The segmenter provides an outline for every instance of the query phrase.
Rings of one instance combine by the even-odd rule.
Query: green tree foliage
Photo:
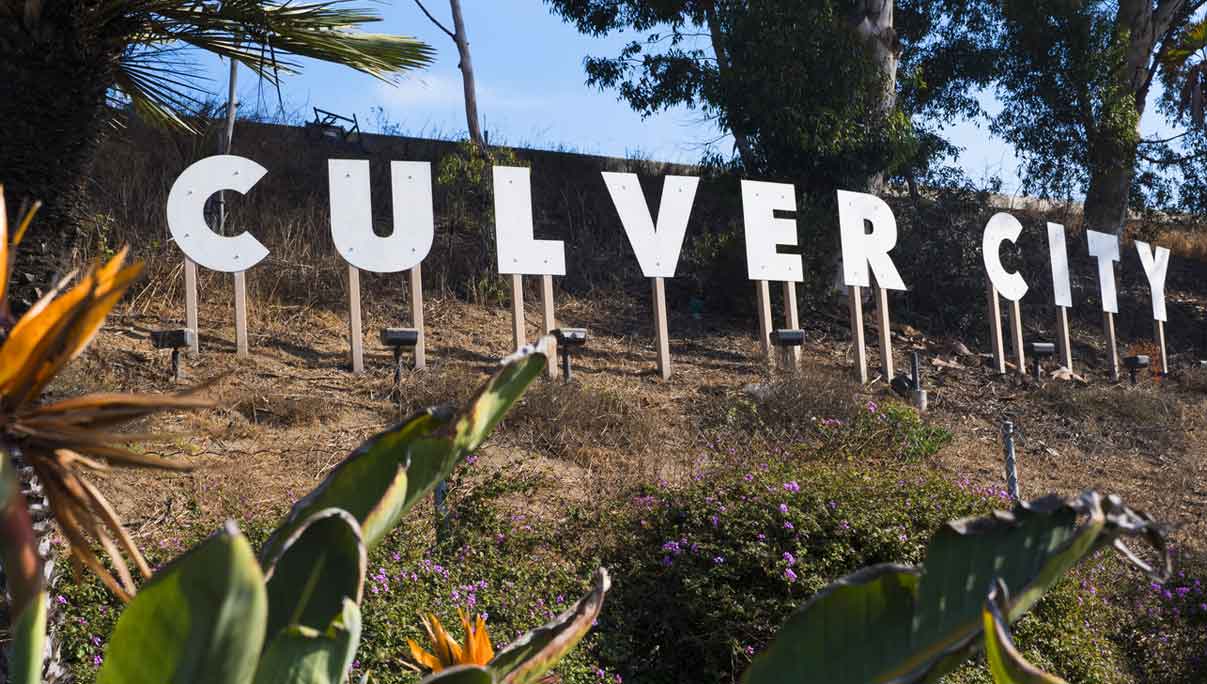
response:
[[[1139,123],[1154,96],[1159,67],[1179,43],[1194,14],[1206,3],[1199,0],[1129,0],[1118,2],[1026,1],[1004,0],[985,4],[985,12],[997,12],[996,29],[986,33],[969,29],[969,37],[985,41],[984,47],[996,53],[994,79],[1006,107],[993,120],[993,130],[1014,145],[1023,161],[1025,192],[1047,197],[1072,197],[1085,193],[1087,225],[1112,232],[1121,230],[1128,208],[1168,199],[1168,188],[1160,177],[1174,169],[1178,159],[1159,143],[1140,138]],[[1178,123],[1175,108],[1159,107],[1171,123]]]
[[[264,0],[225,0],[217,3],[192,0],[126,0],[80,1],[14,0],[0,4],[0,118],[5,121],[6,140],[0,155],[0,173],[15,200],[38,199],[47,202],[44,215],[55,226],[68,230],[79,217],[82,184],[113,106],[129,105],[139,114],[160,122],[183,125],[179,111],[195,103],[205,84],[191,59],[189,49],[213,53],[243,64],[271,83],[299,69],[298,56],[344,65],[386,79],[403,70],[426,66],[434,55],[427,45],[412,38],[363,32],[361,26],[380,20],[376,13],[336,0],[316,0],[301,3]]]
[[[912,157],[914,138],[910,124],[895,103],[896,46],[891,21],[892,3],[869,3],[889,8],[887,29],[877,31],[862,2],[835,0],[803,3],[792,0],[766,0],[751,3],[722,0],[547,0],[555,12],[585,33],[597,36],[628,30],[643,34],[612,57],[588,57],[585,62],[588,84],[615,91],[639,113],[647,115],[679,104],[695,109],[734,135],[742,170],[748,175],[791,179],[804,191],[819,197],[831,195],[834,188],[865,188]]]

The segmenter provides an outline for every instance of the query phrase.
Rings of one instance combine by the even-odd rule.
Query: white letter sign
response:
[[[873,195],[837,190],[844,285],[850,286],[870,287],[869,267],[880,288],[891,290],[907,290],[889,255],[897,240],[897,226],[891,208],[881,199]],[[873,229],[870,233],[865,231],[865,221],[871,223]]]
[[[648,277],[674,277],[699,180],[695,177],[665,176],[656,228],[636,174],[601,172],[607,188],[620,217],[624,229],[644,275]]]
[[[248,231],[235,236],[219,236],[206,224],[204,213],[204,206],[209,197],[218,191],[232,190],[244,195],[267,173],[266,169],[250,159],[233,155],[216,155],[202,159],[186,168],[171,187],[167,202],[167,218],[170,232],[179,247],[189,259],[206,268],[223,272],[242,272],[262,261],[270,252]]]
[[[1100,289],[1103,311],[1114,314],[1118,313],[1113,262],[1118,261],[1120,257],[1118,240],[1115,235],[1086,230],[1089,255],[1096,257],[1098,264]]]
[[[1012,214],[998,212],[992,216],[984,229],[982,242],[983,260],[989,278],[1000,295],[1010,301],[1019,301],[1029,289],[1021,274],[1006,271],[1000,260],[1000,246],[1003,241],[1015,242],[1022,231],[1022,226]]]
[[[494,166],[493,171],[493,184],[495,208],[498,269],[500,274],[541,275],[565,275],[565,258],[563,242],[555,240],[536,240],[534,236],[529,168],[524,167]]]
[[[329,187],[332,237],[338,253],[353,267],[373,272],[390,273],[407,270],[422,262],[432,247],[434,233],[434,219],[430,162],[391,162],[393,230],[389,237],[380,237],[374,233],[372,222],[369,160],[331,160],[329,164]]]
[[[1154,321],[1167,321],[1164,293],[1164,289],[1170,253],[1169,249],[1162,247],[1157,247],[1155,251],[1155,257],[1149,244],[1138,240],[1134,242],[1143,268],[1149,281]]]
[[[777,252],[777,245],[798,245],[796,220],[774,217],[774,211],[796,211],[796,205],[794,185],[741,180],[741,188],[748,273],[750,280],[803,282],[803,268],[801,256],[793,254],[781,254]]]
[[[1065,231],[1062,225],[1049,222],[1047,227],[1053,285],[1054,302],[1056,306],[1068,308],[1072,306],[1071,288],[1067,254]]]

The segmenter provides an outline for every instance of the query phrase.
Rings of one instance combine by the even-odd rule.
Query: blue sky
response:
[[[551,13],[541,0],[462,0],[477,79],[480,115],[492,142],[616,156],[632,155],[665,161],[692,162],[698,160],[704,147],[720,137],[716,127],[691,110],[678,108],[643,119],[611,93],[587,87],[582,61],[586,55],[615,55],[635,34],[623,33],[601,38],[587,37]],[[464,137],[465,122],[456,48],[450,38],[429,22],[411,0],[396,0],[372,5],[385,19],[371,30],[416,36],[437,48],[437,60],[430,69],[406,76],[394,87],[350,70],[307,60],[304,73],[286,78],[282,91],[287,108],[307,112],[313,106],[345,114],[355,112],[367,131],[375,131],[379,117],[373,114],[373,107],[406,134]],[[963,123],[947,131],[950,140],[964,149],[958,163],[978,182],[994,175],[1002,177],[1006,193],[1018,189],[1017,160],[1010,146],[973,123]],[[242,71],[239,92],[245,106],[276,106],[276,94],[255,84],[249,72]],[[225,92],[226,67],[213,58],[205,65],[214,92]],[[429,10],[451,27],[447,0],[424,0]],[[1165,132],[1149,113],[1142,126],[1144,133]],[[992,93],[982,93],[982,101],[991,112],[1003,106]],[[717,143],[729,149],[729,140]]]

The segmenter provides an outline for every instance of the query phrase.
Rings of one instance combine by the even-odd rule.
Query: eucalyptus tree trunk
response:
[[[720,19],[715,4],[711,0],[705,8],[705,13],[718,70],[718,75],[723,91],[727,92],[734,87],[731,62],[725,40],[725,36],[720,24]],[[729,104],[729,127],[744,167],[749,170],[756,170],[757,159],[747,133],[734,106]],[[732,98],[725,98],[732,103]]]
[[[462,13],[460,0],[450,0],[454,31],[452,36],[459,53],[459,67],[462,73],[464,96],[468,131],[470,139],[484,151],[486,148],[486,141],[481,130],[477,104],[475,79],[468,39]]]
[[[893,23],[893,0],[858,0],[855,10],[851,18],[854,30],[866,46],[872,62],[881,73],[881,89],[878,94],[875,115],[878,119],[877,125],[886,126],[896,105],[896,79],[898,67],[899,46]],[[867,178],[866,191],[875,194],[884,190],[885,174],[881,171]]]
[[[1087,228],[1122,235],[1127,215],[1131,186],[1140,137],[1139,127],[1153,77],[1153,64],[1162,41],[1166,39],[1172,24],[1187,8],[1187,0],[1119,0],[1115,23],[1115,38],[1122,49],[1122,59],[1112,74],[1112,89],[1102,95],[1098,116],[1094,119],[1090,98],[1083,94],[1078,105],[1087,119],[1086,132],[1090,178],[1084,205],[1084,218]]]
[[[105,100],[121,48],[94,39],[81,28],[75,2],[27,3],[23,12],[11,5],[0,10],[0,178],[4,188],[10,222],[24,201],[40,200],[44,203],[37,224],[42,235],[54,233],[67,239],[61,247],[72,245],[86,211],[85,185],[109,115]]]

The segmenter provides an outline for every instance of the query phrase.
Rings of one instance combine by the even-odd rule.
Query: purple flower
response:
[[[786,580],[790,583],[797,581],[797,576],[792,569],[786,568],[784,571],[784,576]]]
[[[837,509],[838,505],[836,501],[831,500],[827,502],[827,506],[833,511]]]
[[[713,563],[718,565],[722,564],[726,561],[725,560],[724,556],[718,555],[713,558]]]
[[[796,493],[800,491],[800,485],[795,481],[790,481],[783,484],[783,488],[787,491],[792,493]]]
[[[92,664],[96,667],[100,667],[103,662],[102,656],[98,654],[93,656],[92,660]]]
[[[793,530],[794,528],[793,524],[789,521],[784,521],[783,525],[784,529],[789,530]]]
[[[57,595],[55,600],[58,605],[66,605],[68,602],[65,596],[61,595]]]
[[[743,479],[747,482],[749,482],[753,481],[754,477],[755,476],[751,473],[747,473],[744,477]]]
[[[782,556],[783,560],[789,565],[787,566],[792,566],[796,563],[796,559],[789,551],[785,551]]]
[[[766,535],[765,534],[760,532],[756,536],[757,541],[761,541],[759,542],[765,541],[766,537]]]
[[[719,524],[719,517],[716,515],[712,515],[709,519],[711,524],[713,527],[717,527]]]
[[[781,514],[787,514],[789,511],[787,504],[782,503],[778,505],[778,509]]]
[[[869,400],[866,405],[867,411],[870,413],[877,413],[879,406],[873,401]]]

